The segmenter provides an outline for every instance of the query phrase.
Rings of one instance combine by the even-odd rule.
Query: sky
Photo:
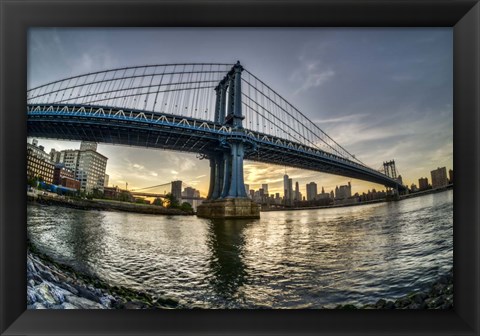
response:
[[[440,167],[453,168],[453,29],[447,28],[184,28],[30,28],[28,35],[28,89],[56,80],[90,72],[137,65],[175,63],[234,63],[239,59],[244,67],[271,87],[308,117],[337,142],[371,168],[379,169],[384,161],[394,160],[405,184],[418,184],[419,177],[430,177],[430,171]],[[207,195],[209,180],[209,161],[197,159],[196,155],[170,151],[99,144],[98,151],[108,157],[107,170],[112,185],[133,189],[166,183],[178,179],[201,191],[202,197]],[[328,192],[338,186],[352,182],[352,191],[361,193],[371,189],[385,189],[381,185],[329,174],[245,161],[245,182],[253,189],[259,189],[262,183],[269,183],[269,193],[283,192],[283,174],[287,174],[300,184],[300,191],[306,196],[305,185],[313,180]],[[38,139],[47,151],[79,148],[80,142]]]

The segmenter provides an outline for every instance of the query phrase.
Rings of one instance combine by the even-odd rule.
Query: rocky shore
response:
[[[360,306],[356,306],[351,304],[339,305],[334,308],[337,309],[453,309],[453,267],[447,274],[442,276],[425,291],[416,291],[395,300],[390,300],[381,299],[376,302],[377,303]]]
[[[71,268],[65,265],[59,265],[45,255],[34,253],[29,249],[27,253],[27,309],[164,309],[183,308],[178,302],[169,298],[159,297],[153,297],[143,292],[137,292],[124,287],[111,286],[101,280],[76,272]]]

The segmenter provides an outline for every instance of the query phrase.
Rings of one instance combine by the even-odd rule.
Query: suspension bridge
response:
[[[177,181],[180,182],[181,187],[176,190],[174,186],[175,184],[174,182],[170,182],[151,186],[141,188],[137,188],[129,190],[130,194],[134,196],[149,197],[161,198],[165,198],[169,193],[173,195],[179,200],[205,200],[205,198],[199,196],[189,195],[181,192],[186,187],[194,188],[182,181]]]
[[[200,158],[210,160],[210,186],[206,202],[197,214],[207,217],[259,217],[258,207],[248,200],[244,186],[243,169],[244,159],[323,172],[368,181],[401,191],[406,188],[393,176],[370,168],[336,142],[313,122],[269,86],[237,62],[236,64],[209,63],[171,64],[136,66],[95,72],[59,80],[27,90],[27,126],[29,136],[117,144],[198,153]]]

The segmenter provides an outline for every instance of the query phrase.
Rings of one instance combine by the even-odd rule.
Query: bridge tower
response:
[[[242,114],[242,106],[241,75],[243,68],[238,61],[215,88],[216,93],[215,122],[222,125],[232,128],[232,132],[220,139],[218,147],[206,153],[210,163],[210,185],[207,199],[197,209],[197,216],[208,218],[259,218],[259,207],[247,196],[244,183],[243,164],[245,150],[251,148],[243,129],[242,122],[244,118]]]

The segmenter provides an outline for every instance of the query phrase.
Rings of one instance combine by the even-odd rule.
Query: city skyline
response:
[[[394,159],[405,184],[418,183],[418,177],[427,176],[436,167],[453,167],[452,58],[452,29],[181,29],[62,29],[42,28],[29,30],[29,46],[28,87],[87,72],[131,65],[205,61],[215,60],[235,63],[237,59],[290,101],[335,140],[373,169],[380,168],[383,161]],[[168,182],[181,178],[206,195],[209,181],[209,166],[207,160],[198,160],[194,154],[99,144],[98,151],[109,158],[107,173],[110,177],[110,184],[122,186],[127,182],[132,189]],[[269,184],[269,193],[282,192],[282,178],[285,172],[300,184],[300,192],[305,195],[305,184],[314,180],[329,190],[352,180],[353,192],[361,193],[380,186],[371,183],[316,172],[252,162],[245,162],[245,183],[256,189],[263,183]],[[39,139],[46,148],[75,149],[81,143]],[[136,53],[129,50],[120,54],[115,51],[120,39],[142,53]],[[195,55],[188,51],[199,49]]]

